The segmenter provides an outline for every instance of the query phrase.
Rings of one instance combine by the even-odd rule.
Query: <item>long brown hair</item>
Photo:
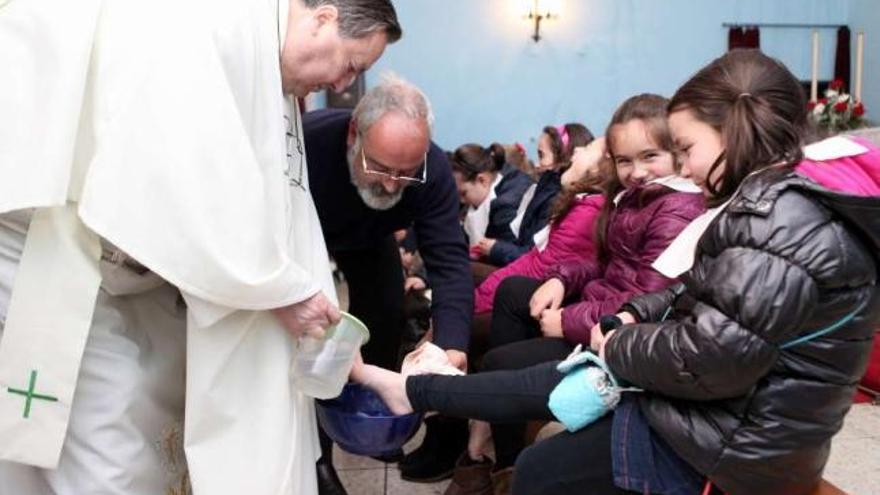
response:
[[[706,187],[712,196],[707,202],[708,206],[716,206],[724,202],[734,194],[743,180],[752,172],[774,165],[780,165],[782,169],[789,168],[803,159],[803,146],[813,134],[807,116],[806,98],[800,83],[782,63],[756,50],[733,50],[704,67],[678,90],[668,106],[670,113],[689,109],[697,119],[720,132],[725,149],[712,166],[707,177],[711,176],[726,161],[723,173],[716,181],[707,181]]]
[[[550,214],[550,223],[555,226],[559,224],[569,212],[574,205],[578,196],[585,193],[602,193],[611,175],[616,176],[616,172],[613,164],[610,159],[603,158],[595,171],[582,178],[567,188],[563,187],[563,191],[558,194],[551,207]]]
[[[639,120],[643,122],[654,142],[662,149],[670,152],[675,156],[673,140],[669,130],[667,119],[667,106],[670,100],[655,94],[641,94],[627,99],[615,112],[606,130],[606,140],[608,153],[611,158],[612,168],[603,187],[605,198],[603,206],[595,224],[595,241],[598,260],[603,264],[607,263],[610,255],[607,246],[607,234],[611,212],[615,207],[614,200],[619,193],[625,189],[624,184],[620,182],[616,169],[615,160],[615,139],[614,126],[627,123],[632,120]]]

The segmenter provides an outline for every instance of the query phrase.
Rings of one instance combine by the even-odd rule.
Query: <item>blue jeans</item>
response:
[[[613,459],[615,485],[620,487],[644,493],[671,495],[690,495],[700,493],[703,477],[684,461],[652,430],[641,412],[635,396],[625,394],[614,413],[611,448]]]

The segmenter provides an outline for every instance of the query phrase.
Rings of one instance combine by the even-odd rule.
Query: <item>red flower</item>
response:
[[[808,101],[807,106],[808,111],[813,111],[817,105],[817,102],[813,101]]]
[[[835,79],[829,84],[829,88],[832,90],[839,91],[843,88],[844,84],[843,80],[839,79]]]
[[[863,103],[859,102],[854,106],[852,114],[856,117],[860,117],[864,115],[865,113],[865,109]]]
[[[823,105],[827,105],[828,103],[828,99],[823,97],[818,101]]]
[[[834,110],[839,113],[842,113],[846,111],[849,105],[845,102],[837,102],[833,107]]]

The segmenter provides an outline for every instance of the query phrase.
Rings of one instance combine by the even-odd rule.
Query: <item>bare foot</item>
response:
[[[401,374],[375,366],[364,364],[362,360],[356,360],[350,375],[352,381],[360,383],[376,392],[395,415],[402,415],[412,413],[413,409],[406,394],[406,377]]]

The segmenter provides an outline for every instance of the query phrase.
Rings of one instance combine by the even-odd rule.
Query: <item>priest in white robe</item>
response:
[[[0,0],[0,245],[0,493],[36,495],[147,494],[195,495],[307,495],[315,492],[314,462],[318,454],[312,401],[292,388],[288,372],[298,334],[321,331],[338,318],[327,253],[308,188],[300,113],[293,98],[324,88],[342,89],[380,57],[386,45],[401,37],[391,0],[155,0],[147,3],[118,0]]]

